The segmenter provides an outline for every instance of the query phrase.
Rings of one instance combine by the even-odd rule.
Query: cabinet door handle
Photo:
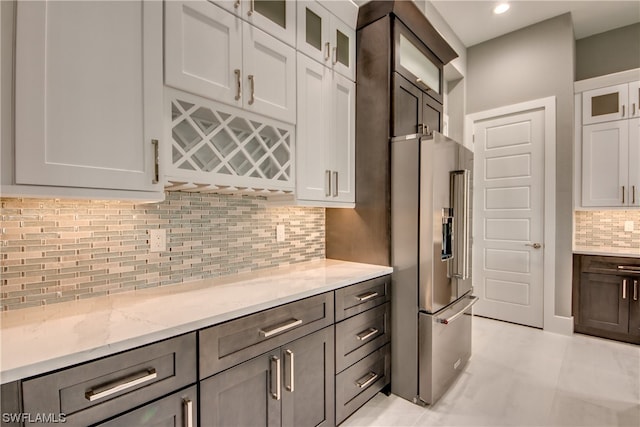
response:
[[[152,139],[151,141],[153,148],[154,152],[153,156],[154,160],[154,173],[152,181],[152,184],[157,184],[159,181],[159,141],[156,139]]]
[[[325,55],[324,60],[326,61],[330,59],[330,44],[331,43],[327,42],[325,44]]]
[[[334,180],[334,184],[333,197],[337,197],[338,195],[338,172],[336,171],[333,172]]]
[[[622,117],[625,117],[625,107],[627,106],[623,105],[622,106]]]
[[[331,172],[330,170],[326,170],[325,173],[325,197],[330,197],[331,195],[331,188],[332,190],[331,183]]]
[[[184,421],[183,423],[184,427],[193,427],[193,403],[189,398],[185,398],[184,400],[183,398],[184,416]]]
[[[363,331],[356,335],[356,338],[361,341],[364,341],[370,338],[379,332],[379,330],[375,328],[368,328],[367,330]]]
[[[276,356],[271,356],[271,397],[276,400],[280,400],[281,396],[281,363],[280,359]],[[275,385],[275,391],[273,390]],[[275,375],[275,381],[274,378],[274,373]]]
[[[338,60],[337,53],[337,47],[333,47],[333,64],[337,64]]]
[[[362,302],[376,297],[379,295],[378,292],[374,291],[370,291],[372,292],[369,292],[359,295],[356,296],[357,299]]]
[[[627,297],[627,279],[623,279],[622,282],[622,299],[626,299]]]
[[[356,382],[356,385],[360,388],[365,388],[377,379],[379,375],[373,372],[369,372],[368,374]]]
[[[236,78],[236,93],[235,100],[239,100],[241,97],[241,73],[239,69],[235,69],[234,71]]]
[[[86,399],[92,402],[135,386],[157,378],[157,373],[155,368],[150,368],[148,369],[128,376],[107,384],[88,391],[84,394]]]
[[[295,380],[294,376],[295,368],[294,363],[295,365],[294,353],[290,349],[286,349],[288,350],[285,350],[285,365],[287,357],[289,361],[288,366],[289,364],[289,383],[290,384],[286,385],[286,389],[290,392],[294,392]]]
[[[636,301],[638,300],[638,280],[634,280],[633,282],[634,286],[633,291],[633,300]]]
[[[250,7],[247,13],[248,16],[250,16],[254,13],[255,7],[255,0],[251,0],[250,3]]]
[[[633,185],[632,188],[632,204],[635,204],[636,203],[635,198],[635,185]]]
[[[634,103],[632,103],[632,116],[635,116],[636,114],[636,104]]]
[[[234,8],[237,9],[240,7],[240,0],[236,0],[234,4]]]
[[[622,186],[622,204],[626,203],[625,202],[625,186]]]
[[[252,105],[255,101],[255,76],[253,75],[248,75],[248,79],[250,83],[250,98],[248,102],[249,105]]]
[[[262,337],[267,338],[271,336],[285,331],[299,325],[303,323],[303,321],[299,319],[292,319],[284,323],[276,325],[268,329],[261,329],[259,332]]]
[[[416,81],[417,84],[419,84],[423,85],[426,89],[428,91],[432,89],[422,80],[423,79],[417,78]]]

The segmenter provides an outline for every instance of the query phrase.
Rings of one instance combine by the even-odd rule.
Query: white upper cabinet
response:
[[[101,1],[91,2],[29,1],[17,3],[15,85],[15,184],[161,192],[163,187],[157,181],[156,147],[162,133],[162,3],[141,1],[111,2]]]
[[[221,0],[213,2],[240,17],[244,20],[261,29],[291,46],[295,46],[296,36],[296,0]]]
[[[296,83],[295,49],[214,4],[204,1],[172,1],[165,3],[165,81],[167,85],[234,106],[290,123],[296,123],[295,95]],[[233,9],[234,2],[220,2],[222,6]]]
[[[582,153],[582,205],[586,207],[609,207],[640,206],[640,175],[639,171],[640,159],[640,117],[630,120],[621,120],[584,126],[583,130]]]
[[[355,83],[302,54],[298,52],[298,100],[296,197],[300,203],[328,207],[352,207],[355,202]]]
[[[298,22],[297,49],[317,61],[337,71],[351,80],[355,80],[355,30],[343,22],[320,4],[314,1],[299,1],[297,10]]]
[[[242,106],[241,90],[242,52],[242,21],[234,15],[224,12],[214,5],[203,1],[170,1],[165,3],[165,84],[192,92],[233,105]]]
[[[638,100],[639,96],[638,94],[639,82],[628,83],[595,89],[583,92],[582,97],[582,115],[583,125],[630,118],[640,116]]]

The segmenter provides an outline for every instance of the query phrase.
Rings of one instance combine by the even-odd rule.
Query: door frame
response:
[[[573,334],[573,318],[555,315],[556,297],[556,280],[555,276],[556,270],[555,262],[556,254],[556,127],[556,96],[547,97],[505,106],[466,115],[465,120],[464,144],[474,150],[473,132],[475,123],[487,119],[534,110],[544,110],[544,193],[544,236],[543,241],[544,245],[543,264],[544,269],[543,300],[543,329],[547,331],[569,335]]]

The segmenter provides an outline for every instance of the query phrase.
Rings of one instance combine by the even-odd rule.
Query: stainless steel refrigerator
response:
[[[418,134],[391,138],[391,225],[393,277],[392,292],[392,392],[416,403],[432,404],[444,393],[465,366],[471,354],[471,307],[478,299],[472,295],[471,261],[472,255],[472,197],[473,153],[457,142],[434,131],[431,135]]]

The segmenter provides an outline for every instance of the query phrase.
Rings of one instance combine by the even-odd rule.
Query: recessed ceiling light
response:
[[[493,9],[494,14],[500,14],[505,13],[508,9],[509,11],[510,6],[508,3],[500,3]]]

